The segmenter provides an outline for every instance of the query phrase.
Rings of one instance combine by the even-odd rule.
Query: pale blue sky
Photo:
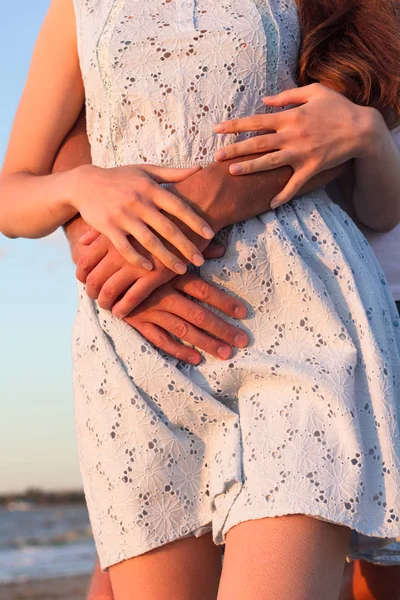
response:
[[[62,235],[58,233],[44,240],[9,240],[0,235],[0,269],[1,279],[0,328],[1,334],[0,357],[1,372],[0,383],[1,412],[0,425],[0,491],[23,489],[28,486],[42,486],[48,488],[81,486],[76,454],[73,425],[73,405],[71,379],[71,330],[76,304],[76,291],[73,266],[69,257],[68,246]],[[5,0],[1,5],[0,34],[0,162],[2,162],[13,117],[24,84],[34,43],[50,0]]]

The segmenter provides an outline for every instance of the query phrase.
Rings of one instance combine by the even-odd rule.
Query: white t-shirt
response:
[[[384,272],[395,300],[400,302],[400,225],[388,233],[378,233],[370,230],[359,225],[360,228],[372,247]],[[338,200],[337,194],[340,193],[337,186],[332,185],[328,187],[328,192],[334,200]],[[393,137],[400,150],[400,127],[392,132]],[[342,202],[338,202],[342,205]]]

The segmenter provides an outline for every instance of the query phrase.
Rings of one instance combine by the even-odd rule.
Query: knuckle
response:
[[[296,128],[296,133],[298,133],[298,131],[302,124],[301,115],[301,108],[299,108],[293,111],[287,111],[286,116],[286,117],[289,123],[290,121],[291,126]]]
[[[203,301],[208,299],[210,295],[210,291],[211,291],[210,285],[203,281],[200,281],[196,282],[196,294],[199,300],[203,300]]]
[[[251,119],[251,124],[254,128],[258,129],[262,128],[264,124],[264,120],[263,115],[254,115]]]
[[[266,142],[264,138],[260,136],[256,138],[255,144],[256,150],[260,151],[260,152],[265,150],[266,148]]]
[[[174,334],[178,337],[182,339],[184,339],[188,334],[189,329],[187,324],[185,323],[180,323],[175,327],[175,331]]]
[[[192,319],[194,324],[199,327],[202,327],[205,323],[207,319],[207,314],[205,310],[203,309],[198,309],[193,311],[192,315]]]
[[[218,331],[218,336],[226,340],[232,338],[233,338],[233,333],[234,333],[232,329],[228,324],[224,323],[219,326]]]
[[[87,257],[85,256],[80,256],[78,259],[76,264],[79,269],[83,271],[84,271],[88,270],[89,266],[89,261]]]
[[[158,241],[156,237],[147,228],[145,232],[143,232],[140,242],[147,248],[151,248],[151,249],[159,247]]]
[[[278,153],[272,153],[270,156],[269,161],[270,159],[270,164],[274,166],[278,165],[280,161],[280,158]]]
[[[138,184],[137,189],[144,194],[149,194],[152,190],[152,182],[150,178],[146,177],[141,177],[138,182]],[[138,195],[139,194],[135,193],[136,199],[138,199]]]
[[[162,230],[163,234],[166,236],[172,237],[177,235],[178,233],[178,229],[168,218],[163,225]]]
[[[93,290],[97,289],[99,287],[99,283],[95,275],[89,274],[87,278],[86,279],[86,284],[87,288],[89,288]]]
[[[154,334],[149,337],[148,338],[151,343],[155,346],[161,349],[164,347],[166,340],[161,334]]]
[[[106,284],[102,287],[102,291],[101,292],[104,299],[108,300],[114,297],[116,292],[114,285]]]
[[[110,228],[114,228],[119,225],[125,217],[126,213],[126,207],[121,203],[116,203],[112,208],[111,212],[105,217],[105,221],[106,225]]]

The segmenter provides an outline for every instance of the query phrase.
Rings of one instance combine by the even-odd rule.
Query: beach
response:
[[[33,581],[24,583],[15,583],[7,585],[0,585],[0,600],[85,600],[87,590],[89,581],[89,576],[84,575],[62,578]]]
[[[0,510],[0,600],[85,600],[88,583],[95,561],[96,555],[85,504],[66,504],[46,506],[37,506],[26,503],[12,503]]]

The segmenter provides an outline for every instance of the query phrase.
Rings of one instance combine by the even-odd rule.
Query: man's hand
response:
[[[188,273],[182,276],[176,277],[170,282],[161,286],[130,315],[124,319],[158,348],[180,360],[196,365],[201,362],[201,356],[199,352],[176,341],[174,337],[193,345],[219,359],[226,360],[232,357],[232,347],[244,348],[248,343],[248,337],[245,332],[227,323],[209,310],[190,299],[188,295],[220,310],[231,317],[237,318],[246,314],[244,307],[226,293],[211,285],[195,275]]]
[[[199,364],[201,356],[198,351],[174,340],[174,336],[222,360],[228,360],[232,355],[232,346],[243,347],[248,343],[247,334],[218,317],[211,311],[188,298],[186,294],[211,306],[236,319],[246,318],[246,307],[235,298],[209,284],[200,278],[189,273],[178,277],[160,264],[157,269],[141,278],[137,269],[122,258],[108,239],[100,235],[88,247],[79,243],[80,236],[87,231],[87,225],[79,218],[70,225],[69,234],[73,258],[77,265],[77,278],[86,285],[87,294],[93,299],[97,299],[99,306],[124,316],[124,320],[158,348],[175,357],[191,364]],[[207,258],[217,258],[224,254],[224,248],[212,243],[205,253]],[[130,307],[138,304],[137,289],[139,283],[143,294],[151,294],[132,313]]]

